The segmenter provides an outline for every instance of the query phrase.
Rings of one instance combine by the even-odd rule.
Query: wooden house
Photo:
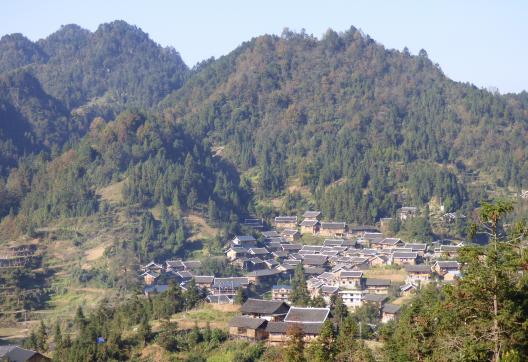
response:
[[[256,299],[250,298],[242,305],[240,310],[243,315],[255,318],[260,318],[264,319],[268,321],[280,321],[284,320],[286,316],[290,309],[289,305],[283,301],[273,300],[268,300]]]
[[[292,288],[291,286],[287,285],[274,285],[271,290],[272,294],[272,300],[274,300],[288,302],[291,294]]]
[[[294,242],[300,239],[302,237],[301,236],[300,232],[296,229],[284,229],[281,234],[281,236],[285,239],[290,242]]]
[[[422,264],[417,265],[405,265],[405,269],[408,275],[406,281],[410,284],[415,284],[420,285],[425,284],[430,282],[432,277],[432,273],[431,266]]]
[[[392,255],[391,260],[392,258],[392,264],[399,265],[415,265],[417,260],[418,254],[415,252],[394,252]]]
[[[320,223],[318,220],[312,219],[304,219],[300,224],[301,233],[304,234],[310,234],[314,235],[318,233],[319,231]]]
[[[363,271],[349,271],[341,270],[337,275],[337,285],[342,289],[362,289],[364,285]]]
[[[331,237],[344,237],[346,233],[347,229],[346,224],[345,222],[321,222],[319,230],[319,234],[322,236]]]
[[[274,220],[276,229],[277,228],[284,229],[296,229],[297,227],[297,216],[276,216]]]
[[[382,317],[381,321],[382,323],[386,323],[396,318],[400,311],[401,306],[399,305],[392,304],[388,303],[383,306],[382,311]]]
[[[391,282],[390,280],[380,279],[366,278],[365,283],[366,289],[369,293],[378,294],[388,294],[389,290],[391,286]]]
[[[310,211],[308,210],[303,214],[303,218],[306,220],[316,220],[320,221],[322,213],[319,211]]]
[[[237,316],[229,321],[229,335],[233,338],[237,338],[250,340],[255,341],[259,341],[267,339],[268,333],[266,330],[267,320],[259,318],[250,317],[244,316]]]

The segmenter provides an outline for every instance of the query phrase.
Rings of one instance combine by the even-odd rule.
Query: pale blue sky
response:
[[[480,87],[496,86],[502,93],[528,90],[528,48],[526,44],[528,33],[528,1],[446,0],[427,1],[423,0],[318,1],[304,0],[235,0],[231,1],[101,0],[70,1],[66,0],[12,0],[0,4],[0,35],[19,31],[35,41],[57,30],[61,25],[75,23],[93,31],[100,23],[122,19],[143,29],[158,43],[175,47],[189,66],[209,57],[227,54],[245,40],[266,33],[280,34],[284,26],[294,30],[305,28],[307,32],[319,37],[329,28],[343,32],[353,24],[387,47],[401,50],[406,45],[414,55],[422,48],[426,49],[431,59],[439,64],[446,74],[455,80],[471,82]]]

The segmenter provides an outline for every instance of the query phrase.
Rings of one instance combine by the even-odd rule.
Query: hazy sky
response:
[[[0,34],[20,32],[35,41],[55,31],[62,25],[74,23],[93,31],[101,23],[117,19],[122,19],[143,29],[158,43],[175,47],[189,66],[211,56],[217,57],[228,53],[244,41],[265,33],[280,34],[284,26],[294,30],[305,28],[307,32],[319,37],[329,28],[342,32],[353,25],[387,47],[401,50],[406,45],[414,55],[422,48],[426,49],[433,62],[439,63],[444,72],[454,80],[471,82],[480,87],[497,86],[502,93],[528,90],[528,49],[526,45],[528,33],[528,1],[500,0],[493,1],[453,0],[387,0],[349,1],[273,0],[252,1],[248,0],[201,1],[137,0],[10,0],[0,5]]]

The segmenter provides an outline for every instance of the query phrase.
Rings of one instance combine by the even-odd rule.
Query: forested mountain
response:
[[[225,146],[224,154],[242,169],[258,168],[260,194],[267,197],[285,192],[290,178],[295,178],[308,188],[326,217],[361,222],[372,222],[381,217],[390,216],[404,202],[422,205],[437,195],[451,212],[458,209],[469,199],[480,199],[482,195],[471,197],[462,176],[469,172],[480,172],[490,176],[491,182],[516,188],[522,186],[528,175],[526,139],[528,132],[526,94],[501,96],[472,86],[451,81],[429,60],[425,51],[414,57],[407,51],[389,50],[354,28],[342,34],[329,30],[320,41],[312,36],[285,31],[282,36],[264,36],[253,39],[222,58],[202,64],[185,85],[162,102],[166,119],[184,124],[196,137],[205,137],[218,146]]]
[[[94,33],[74,25],[67,25],[44,39],[32,42],[20,34],[6,35],[0,39],[0,112],[0,146],[3,152],[0,156],[0,168],[12,167],[21,155],[48,150],[54,145],[59,147],[85,133],[92,120],[98,115],[110,120],[127,107],[148,108],[156,104],[165,96],[182,85],[189,71],[177,52],[171,48],[163,48],[150,39],[142,30],[121,21],[101,25]]]

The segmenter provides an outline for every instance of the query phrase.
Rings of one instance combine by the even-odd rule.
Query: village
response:
[[[196,260],[167,260],[160,264],[153,262],[143,266],[140,275],[145,284],[144,293],[148,295],[165,291],[170,286],[158,280],[169,280],[184,289],[191,281],[207,294],[206,302],[217,304],[232,304],[240,292],[248,297],[240,308],[240,314],[229,321],[229,333],[232,338],[266,341],[271,345],[280,345],[288,340],[287,331],[292,324],[301,327],[305,341],[310,341],[317,337],[324,322],[331,314],[331,303],[338,296],[351,312],[367,304],[376,307],[381,324],[397,318],[402,304],[419,289],[428,283],[451,283],[460,276],[460,265],[457,258],[461,243],[455,243],[448,240],[430,243],[407,242],[399,238],[385,236],[387,219],[380,221],[380,226],[349,226],[345,222],[323,221],[321,211],[305,211],[301,221],[295,216],[276,216],[273,230],[263,231],[261,220],[251,219],[244,222],[253,228],[258,236],[238,235],[225,244],[225,259],[241,273],[231,277],[218,277],[214,275],[199,275],[201,262]],[[310,298],[322,298],[326,306],[317,308],[294,305],[291,300],[292,277],[301,264]],[[417,207],[404,207],[397,214],[402,222],[417,215]],[[302,244],[303,236],[316,237],[322,241],[322,245]]]

